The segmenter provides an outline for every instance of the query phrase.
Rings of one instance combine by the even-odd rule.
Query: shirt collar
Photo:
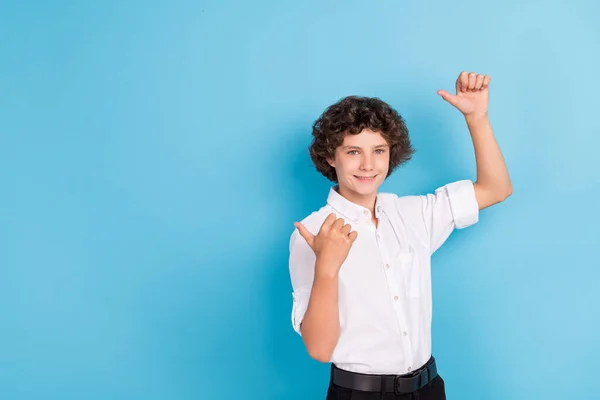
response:
[[[337,211],[345,216],[355,222],[362,220],[371,221],[371,214],[370,210],[352,202],[345,198],[338,192],[339,186],[337,185],[330,188],[327,203]],[[382,210],[380,203],[380,196],[378,193],[375,204],[375,214],[376,218],[379,218]]]

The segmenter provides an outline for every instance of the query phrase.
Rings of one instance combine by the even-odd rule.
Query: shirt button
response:
[[[366,210],[364,210],[363,213],[366,217],[367,216],[369,215],[369,212]]]
[[[404,336],[407,336],[407,332],[405,330],[403,333]]]
[[[384,266],[389,269],[391,267],[389,266],[391,265],[387,264]]]
[[[407,370],[409,372],[413,369],[409,366]]]
[[[398,300],[399,297],[398,296],[394,296],[394,300]]]
[[[378,206],[377,209],[378,212],[381,212],[381,207]]]

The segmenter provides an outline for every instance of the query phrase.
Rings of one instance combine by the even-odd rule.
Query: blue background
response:
[[[244,394],[247,399],[324,399],[329,367],[310,359],[290,324],[291,296],[287,259],[292,223],[324,204],[330,184],[313,169],[307,152],[311,124],[328,105],[349,94],[379,96],[405,116],[417,152],[412,161],[386,180],[381,190],[404,194],[426,193],[450,181],[476,178],[472,144],[461,114],[435,94],[438,89],[451,90],[462,69],[492,75],[490,117],[513,178],[514,195],[503,203],[482,212],[479,225],[455,233],[433,257],[434,313],[434,350],[450,399],[566,399],[599,397],[594,388],[600,368],[599,256],[600,188],[598,106],[600,59],[600,6],[594,1],[363,1],[85,1],[21,2],[3,0],[0,9],[0,398],[4,399],[225,399]]]

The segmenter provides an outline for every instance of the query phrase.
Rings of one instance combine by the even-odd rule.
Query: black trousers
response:
[[[439,374],[434,379],[421,389],[411,393],[399,395],[392,393],[367,392],[352,390],[337,386],[330,382],[327,394],[326,400],[446,400],[445,389],[445,385],[443,380]]]

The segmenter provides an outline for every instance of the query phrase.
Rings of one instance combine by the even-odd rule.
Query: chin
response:
[[[366,185],[354,185],[353,187],[353,191],[360,195],[365,196],[375,194],[377,193],[381,182],[374,182],[374,183]]]
[[[356,193],[362,196],[367,196],[372,195],[377,193],[378,189],[379,188],[375,187],[371,189],[369,189],[363,188],[354,190]]]

